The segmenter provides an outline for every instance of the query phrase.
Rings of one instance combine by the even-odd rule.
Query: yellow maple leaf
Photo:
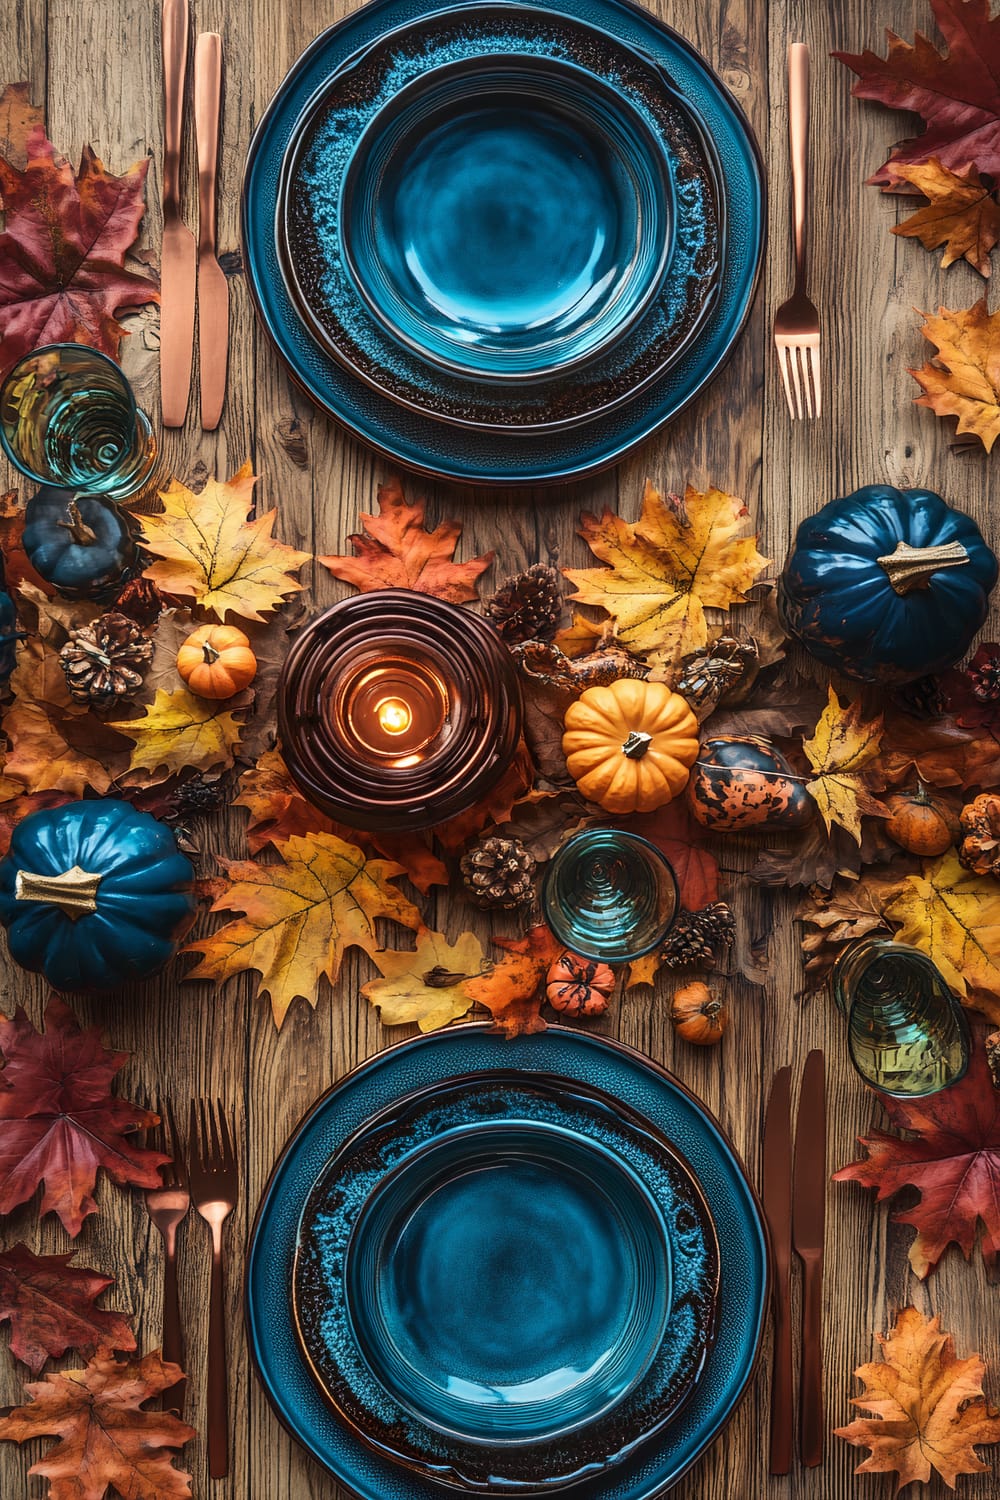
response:
[[[165,775],[191,768],[200,771],[232,765],[242,726],[234,716],[233,700],[209,700],[197,697],[183,687],[172,691],[159,688],[144,717],[111,723],[110,727],[134,742],[128,770]]]
[[[708,642],[705,608],[727,609],[746,600],[746,591],[768,563],[756,547],[756,537],[740,537],[749,514],[740,499],[713,488],[702,494],[689,487],[683,501],[677,496],[664,497],[647,480],[640,519],[629,524],[607,509],[600,518],[587,514],[581,520],[580,533],[594,554],[606,567],[563,572],[578,589],[573,602],[602,607],[614,620],[618,639],[624,646],[657,662],[671,662]]]
[[[273,510],[248,520],[256,479],[248,462],[226,483],[211,478],[197,495],[175,479],[161,495],[164,510],[156,515],[136,517],[142,527],[144,546],[156,559],[143,574],[167,594],[189,598],[221,621],[233,614],[245,620],[262,622],[282,604],[283,600],[304,586],[290,575],[310,560],[311,555],[277,541],[272,534],[277,512]]]
[[[852,1405],[870,1414],[834,1431],[852,1445],[872,1450],[855,1472],[897,1473],[897,1491],[910,1483],[929,1483],[934,1469],[952,1489],[959,1474],[985,1473],[989,1466],[979,1459],[974,1446],[1000,1442],[1000,1415],[986,1402],[982,1382],[987,1369],[979,1355],[958,1359],[951,1335],[941,1329],[938,1316],[928,1320],[913,1306],[901,1310],[888,1336],[877,1335],[884,1359],[860,1366],[854,1373],[866,1385],[863,1395],[852,1399]]]
[[[930,201],[892,229],[895,235],[917,238],[929,250],[944,246],[942,266],[946,268],[962,257],[985,277],[991,273],[990,252],[1000,240],[1000,206],[974,166],[961,176],[944,167],[934,156],[925,163],[895,165],[894,175],[916,187]]]
[[[363,984],[362,993],[380,1012],[382,1024],[388,1026],[417,1022],[421,1031],[427,1032],[444,1026],[466,1014],[473,1002],[465,990],[463,982],[485,970],[485,956],[478,938],[471,932],[462,933],[455,944],[449,944],[443,934],[423,928],[418,931],[415,950],[378,950],[372,956],[383,977]]]
[[[874,797],[861,773],[879,754],[883,724],[882,716],[867,721],[863,720],[861,702],[857,700],[844,710],[834,688],[829,686],[827,705],[816,725],[812,737],[803,741],[803,749],[816,776],[806,786],[816,803],[829,832],[834,823],[844,828],[860,845],[861,839],[861,814],[888,816],[888,808]]]
[[[922,874],[906,876],[904,890],[883,909],[890,921],[901,924],[897,939],[923,950],[936,964],[947,984],[972,1008],[982,1011],[996,1024],[1000,1024],[1000,883],[993,876],[973,874],[960,865],[954,848],[934,862],[925,864]]]
[[[260,992],[270,996],[274,1021],[279,1029],[294,998],[302,997],[315,1007],[320,976],[336,982],[346,948],[354,944],[373,956],[379,948],[375,919],[389,918],[415,930],[423,924],[417,908],[390,882],[404,870],[386,859],[367,859],[361,849],[329,833],[292,837],[276,846],[281,863],[264,865],[251,861],[220,860],[231,883],[213,904],[212,910],[243,913],[211,935],[188,946],[184,951],[201,954],[200,962],[187,977],[224,980],[251,968],[261,973]]]
[[[923,334],[936,348],[936,356],[921,368],[908,371],[921,386],[923,394],[915,399],[916,404],[927,407],[940,416],[958,417],[957,433],[973,433],[990,452],[1000,432],[1000,312],[988,314],[986,299],[982,298],[970,308],[953,312],[941,306],[938,316],[924,314]]]

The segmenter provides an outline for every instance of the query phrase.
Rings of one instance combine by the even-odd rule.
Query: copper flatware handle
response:
[[[822,1464],[824,1451],[824,1423],[822,1373],[822,1309],[823,1263],[820,1255],[803,1260],[803,1294],[802,1349],[800,1396],[800,1459],[805,1467],[814,1467]]]
[[[176,1259],[175,1251],[167,1249],[164,1266],[163,1321],[162,1355],[165,1362],[177,1364],[184,1369],[184,1347],[179,1302]],[[163,1410],[172,1410],[180,1414],[182,1410],[186,1380],[182,1379],[163,1392]]]
[[[213,1479],[224,1478],[229,1472],[228,1402],[227,1360],[225,1328],[225,1278],[221,1239],[213,1247],[209,1323],[207,1412],[209,1472]]]
[[[810,57],[808,45],[801,43],[791,43],[788,53],[789,126],[792,190],[792,219],[795,265],[795,290],[801,290],[805,287],[807,253],[808,211],[808,147],[810,104]]]
[[[216,202],[222,74],[222,51],[221,36],[216,33],[202,33],[197,36],[195,51],[195,120],[197,144],[199,184],[199,252],[215,255],[217,238]]]
[[[162,54],[165,110],[162,196],[164,206],[180,214],[180,175],[184,90],[185,84],[189,25],[188,0],[163,0],[162,21]]]

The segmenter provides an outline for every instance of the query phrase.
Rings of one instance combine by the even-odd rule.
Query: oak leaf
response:
[[[882,716],[865,720],[860,698],[844,709],[834,688],[829,686],[827,703],[810,738],[803,741],[803,749],[815,776],[807,784],[807,789],[816,803],[828,831],[834,823],[846,830],[861,845],[861,815],[888,815],[888,809],[873,795],[864,773],[878,757],[883,727]]]
[[[40,107],[31,103],[28,82],[17,82],[6,86],[0,96],[0,154],[11,167],[23,168],[26,163],[28,139],[38,126],[44,126],[44,116]]]
[[[431,532],[425,526],[425,501],[407,502],[398,478],[378,487],[378,515],[361,515],[362,531],[349,537],[355,556],[328,555],[317,558],[334,576],[363,592],[389,587],[406,588],[458,604],[478,598],[477,580],[493,562],[493,552],[459,564],[452,559],[463,527],[456,521],[444,520]]]
[[[958,1476],[989,1471],[974,1450],[978,1445],[1000,1443],[1000,1415],[988,1404],[981,1384],[987,1368],[978,1354],[964,1360],[957,1358],[952,1337],[941,1329],[938,1316],[928,1320],[912,1305],[901,1310],[888,1336],[877,1335],[884,1359],[860,1366],[854,1373],[866,1385],[863,1395],[852,1399],[852,1405],[870,1414],[834,1431],[852,1445],[872,1450],[855,1472],[897,1473],[896,1492],[912,1483],[927,1483],[935,1470],[952,1489]]]
[[[372,955],[382,977],[363,984],[362,993],[372,1005],[379,1008],[382,1025],[391,1026],[416,1022],[424,1033],[445,1026],[467,1014],[473,1002],[465,989],[465,981],[480,974],[484,967],[484,953],[478,938],[471,932],[462,932],[455,944],[449,944],[443,934],[421,927],[413,950],[383,950]]]
[[[968,309],[952,311],[941,306],[938,316],[924,314],[923,334],[935,346],[936,354],[922,368],[909,370],[924,392],[914,401],[941,416],[958,417],[957,434],[972,433],[990,452],[1000,432],[1000,312],[990,315],[984,297]]]
[[[309,561],[311,556],[273,538],[276,509],[250,519],[256,478],[248,461],[225,483],[211,477],[197,494],[175,479],[161,496],[162,512],[138,517],[145,548],[156,559],[143,573],[166,594],[190,599],[206,612],[223,621],[232,615],[248,621],[261,622],[304,586],[291,575]]]
[[[25,141],[26,163],[23,171],[0,157],[0,193],[6,216],[6,228],[0,236],[0,377],[28,352],[42,344],[80,341],[116,358],[125,330],[114,317],[118,310],[159,300],[155,284],[145,276],[124,269],[125,254],[135,239],[144,210],[143,197],[149,158],[137,162],[122,177],[110,174],[89,146],[84,147],[78,172],[56,154],[41,125],[36,123]]]
[[[962,176],[951,172],[933,157],[924,165],[900,166],[896,175],[917,188],[930,201],[892,229],[895,235],[918,238],[927,250],[945,247],[942,262],[944,269],[963,257],[984,276],[989,276],[991,268],[990,253],[1000,239],[1000,206],[988,186],[982,182],[975,166]]]
[[[947,984],[970,1005],[1000,1025],[1000,883],[991,876],[977,875],[961,867],[954,848],[932,863],[926,863],[921,874],[906,875],[902,892],[885,907],[885,915],[893,924],[901,924],[897,939],[923,950],[936,964]]]
[[[0,1321],[11,1321],[11,1352],[37,1375],[47,1358],[60,1357],[70,1348],[87,1353],[103,1345],[115,1349],[132,1351],[137,1346],[127,1320],[122,1314],[96,1307],[96,1299],[114,1283],[114,1279],[87,1268],[69,1265],[72,1254],[37,1256],[22,1242],[0,1253]]]
[[[540,1014],[543,984],[548,968],[564,949],[546,925],[538,923],[521,939],[493,938],[494,943],[505,951],[505,956],[496,962],[484,973],[466,981],[463,988],[470,1001],[482,1005],[491,1012],[495,1029],[510,1038],[545,1031],[547,1024]]]
[[[858,55],[833,53],[859,76],[851,91],[856,97],[875,100],[892,108],[919,113],[928,127],[922,135],[897,147],[870,181],[884,185],[894,184],[902,165],[937,159],[956,173],[975,165],[981,171],[1000,177],[1000,17],[990,18],[990,0],[931,0],[932,11],[949,50],[944,56],[919,31],[912,46],[887,29],[888,55],[884,60],[868,49]]]
[[[44,1031],[37,1033],[20,1006],[12,1018],[0,1016],[0,1048],[5,1062],[0,1078],[0,1214],[6,1214],[33,1196],[40,1184],[45,1184],[40,1213],[56,1212],[70,1236],[78,1235],[85,1218],[97,1208],[92,1194],[100,1168],[115,1181],[149,1188],[159,1185],[158,1167],[169,1158],[135,1143],[134,1132],[155,1124],[158,1117],[109,1092],[112,1081],[128,1059],[128,1054],[111,1052],[102,1045],[99,1027],[81,1031],[68,1007],[54,994],[46,1006]]]
[[[741,500],[714,488],[700,494],[689,486],[684,499],[673,495],[665,497],[647,481],[639,521],[629,524],[607,508],[601,517],[585,514],[578,529],[592,552],[607,567],[581,570],[563,569],[565,575],[578,589],[573,602],[601,607],[613,618],[617,640],[630,651],[647,656],[653,663],[670,663],[707,643],[709,636],[705,608],[727,609],[746,600],[746,592],[768,562],[757,550],[756,537],[741,537],[749,513]]]
[[[0,1419],[0,1440],[20,1443],[48,1436],[59,1439],[28,1472],[49,1479],[49,1500],[104,1500],[110,1492],[136,1500],[186,1500],[191,1494],[191,1475],[173,1466],[172,1455],[197,1433],[171,1412],[144,1409],[144,1404],[176,1383],[184,1375],[179,1366],[163,1361],[158,1350],[126,1363],[117,1361],[110,1350],[102,1347],[84,1369],[53,1373],[26,1388],[31,1401]]]
[[[197,697],[181,686],[172,692],[160,687],[143,717],[115,722],[109,721],[108,726],[133,742],[128,768],[130,772],[144,771],[160,777],[190,768],[201,772],[232,765],[242,726],[233,713],[248,704],[249,699],[211,700]]]
[[[231,883],[212,905],[212,910],[243,914],[182,951],[200,954],[200,962],[186,977],[224,980],[252,968],[261,974],[259,992],[270,996],[275,1024],[280,1027],[294,998],[303,997],[315,1008],[320,977],[324,974],[332,985],[337,980],[345,950],[354,944],[373,956],[380,947],[375,920],[386,917],[415,930],[423,924],[417,908],[390,882],[405,871],[398,863],[367,858],[360,848],[332,834],[293,836],[275,847],[281,863],[264,865],[255,862],[219,859]]]
[[[983,1226],[981,1249],[986,1264],[993,1267],[1000,1252],[1000,1093],[993,1088],[984,1048],[976,1044],[964,1079],[924,1099],[900,1100],[878,1095],[894,1126],[913,1135],[906,1139],[877,1130],[859,1140],[867,1153],[865,1159],[850,1163],[834,1174],[834,1180],[858,1182],[877,1191],[878,1202],[890,1198],[903,1188],[914,1187],[921,1193],[918,1204],[895,1215],[896,1221],[914,1226],[918,1232],[908,1255],[916,1275],[926,1277],[952,1242],[958,1244],[967,1260],[971,1254],[980,1220]]]

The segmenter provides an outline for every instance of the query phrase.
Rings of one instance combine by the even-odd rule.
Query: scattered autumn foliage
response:
[[[108,723],[107,727],[134,742],[127,770],[146,772],[159,777],[190,769],[204,772],[232,765],[242,726],[233,712],[248,706],[250,699],[211,700],[195,696],[182,686],[170,691],[160,687],[143,717]]]
[[[406,588],[454,603],[470,602],[478,597],[477,580],[493,562],[493,552],[460,564],[452,560],[462,528],[458,521],[444,520],[431,532],[425,526],[425,501],[407,502],[398,478],[378,487],[378,516],[361,515],[362,531],[349,537],[355,556],[323,556],[318,559],[334,576],[363,592],[390,587]]]
[[[58,1440],[28,1472],[48,1479],[50,1500],[103,1500],[109,1491],[138,1500],[186,1500],[191,1494],[191,1475],[174,1467],[172,1455],[195,1435],[195,1430],[170,1412],[145,1409],[145,1404],[184,1377],[179,1365],[163,1362],[159,1350],[127,1363],[117,1361],[109,1348],[100,1348],[85,1368],[50,1374],[42,1381],[27,1385],[29,1403],[0,1418],[0,1440],[22,1442],[51,1436]]]
[[[938,1316],[928,1320],[912,1305],[901,1310],[888,1336],[876,1335],[884,1358],[861,1366],[854,1373],[866,1386],[863,1395],[852,1399],[852,1405],[870,1414],[834,1431],[837,1435],[857,1447],[870,1448],[870,1455],[859,1466],[855,1473],[896,1473],[898,1491],[909,1484],[930,1482],[934,1469],[952,1489],[959,1475],[987,1472],[988,1468],[975,1453],[976,1446],[1000,1442],[1000,1415],[988,1404],[981,1384],[987,1368],[978,1354],[964,1360],[957,1357],[952,1336],[942,1330]]]
[[[878,757],[883,725],[881,716],[865,721],[860,700],[856,700],[844,709],[834,688],[829,686],[828,701],[811,737],[803,741],[803,748],[814,774],[806,786],[817,805],[828,831],[835,822],[861,844],[861,814],[884,816],[888,810],[871,792],[864,773]]]
[[[11,1327],[11,1351],[37,1375],[48,1358],[61,1356],[70,1348],[86,1353],[102,1346],[127,1352],[135,1349],[135,1339],[126,1319],[120,1313],[96,1307],[96,1299],[114,1283],[114,1279],[84,1267],[70,1266],[72,1254],[37,1256],[22,1242],[0,1253],[0,1321],[9,1320]]]
[[[919,1231],[908,1253],[915,1274],[926,1278],[951,1243],[957,1243],[968,1260],[974,1246],[978,1224],[982,1224],[981,1250],[986,1264],[993,1267],[1000,1252],[1000,1093],[992,1087],[985,1049],[976,1044],[966,1076],[956,1084],[922,1100],[900,1100],[878,1095],[895,1128],[908,1132],[907,1139],[878,1130],[860,1139],[867,1156],[835,1172],[834,1181],[852,1180],[876,1189],[879,1202],[910,1186],[919,1190],[919,1203],[894,1217]]]
[[[953,849],[935,861],[926,863],[921,874],[906,875],[902,890],[884,906],[884,915],[893,925],[900,924],[896,939],[921,949],[934,961],[948,985],[970,1005],[1000,1024],[1000,882],[990,875],[980,876],[962,868]]]
[[[154,1125],[158,1117],[110,1093],[111,1083],[129,1055],[106,1050],[97,1027],[81,1032],[70,1009],[54,994],[47,1003],[43,1032],[37,1033],[21,1007],[12,1018],[0,1017],[0,1050],[5,1061],[0,1080],[0,1215],[29,1200],[42,1184],[41,1213],[56,1212],[70,1236],[78,1235],[85,1218],[98,1208],[92,1195],[99,1170],[104,1169],[114,1181],[150,1188],[159,1184],[158,1167],[169,1158],[136,1144],[134,1131]]]
[[[915,402],[941,415],[958,417],[957,434],[971,433],[981,441],[987,452],[991,451],[1000,430],[1000,313],[988,313],[986,299],[982,298],[970,308],[956,311],[941,307],[938,315],[924,314],[923,334],[935,347],[935,356],[922,367],[910,371],[924,392]]]
[[[467,996],[490,1011],[494,1021],[494,1029],[511,1038],[546,1030],[547,1024],[540,1014],[546,972],[563,948],[545,924],[536,924],[521,939],[493,938],[494,943],[505,951],[505,955],[483,973],[468,980],[463,987]]]
[[[975,166],[962,176],[951,172],[933,157],[927,164],[897,167],[895,175],[918,189],[929,201],[891,230],[896,235],[918,239],[928,250],[944,247],[942,262],[944,269],[962,257],[985,277],[991,272],[990,253],[1000,239],[1000,206],[989,187],[983,183]]]
[[[453,945],[441,934],[422,927],[418,932],[415,949],[402,951],[384,950],[372,955],[382,977],[362,985],[362,994],[379,1010],[383,1025],[417,1024],[425,1032],[447,1025],[465,1015],[473,1003],[466,989],[466,981],[481,974],[485,966],[483,949],[477,937],[470,932],[463,932]]]

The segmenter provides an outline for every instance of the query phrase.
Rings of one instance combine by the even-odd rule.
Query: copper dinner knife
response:
[[[825,1061],[823,1052],[817,1048],[808,1054],[803,1074],[796,1123],[793,1181],[793,1246],[803,1265],[803,1293],[800,1404],[800,1459],[806,1468],[822,1464],[824,1448],[824,1424],[822,1378],[822,1304],[826,1182],[826,1130]]]
[[[183,110],[189,26],[188,0],[163,0],[162,21],[162,51],[164,90],[164,146],[162,191],[163,215],[160,297],[160,359],[162,422],[165,427],[183,427],[190,389],[195,311],[196,249],[194,237],[182,220],[180,186]]]
[[[769,1470],[773,1474],[787,1474],[791,1468],[792,1450],[792,1357],[790,1303],[790,1283],[792,1195],[791,1086],[791,1068],[783,1067],[774,1075],[768,1100],[763,1137],[763,1204],[771,1238],[773,1277],[772,1301],[774,1331]]]
[[[203,33],[198,36],[195,51],[195,117],[197,141],[199,184],[198,299],[201,424],[203,430],[213,430],[219,425],[226,387],[229,328],[229,292],[227,280],[217,258],[217,184],[222,78],[222,41],[218,33]]]

